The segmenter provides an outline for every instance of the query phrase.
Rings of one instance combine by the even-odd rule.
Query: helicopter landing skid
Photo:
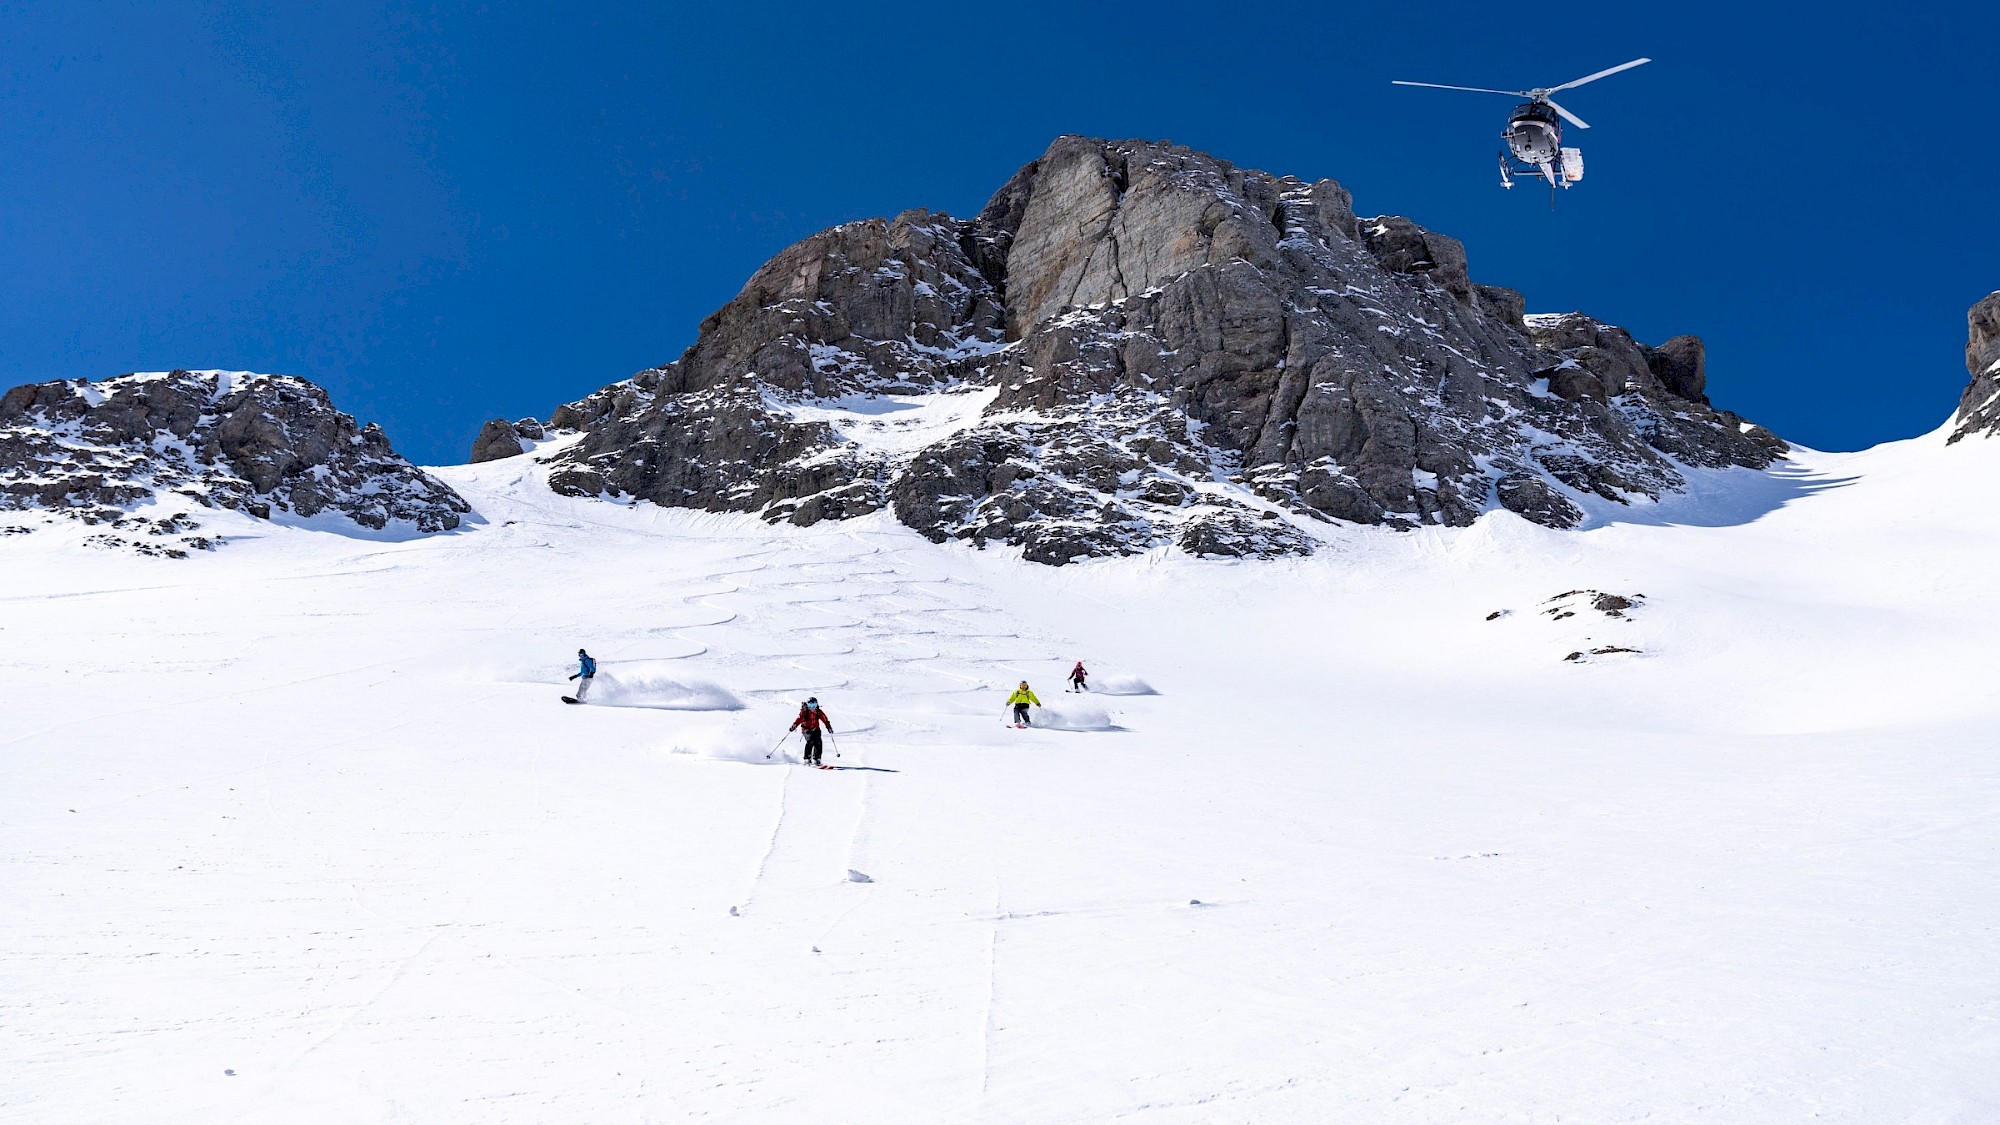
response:
[[[1557,187],[1567,190],[1580,175],[1573,178],[1566,175],[1553,164],[1530,164],[1510,158],[1510,154],[1502,150],[1498,157],[1498,168],[1500,176],[1500,186],[1506,189],[1514,188],[1517,177],[1523,176],[1546,181],[1549,186],[1552,210]]]

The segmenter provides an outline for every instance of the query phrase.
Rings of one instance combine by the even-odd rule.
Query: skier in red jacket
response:
[[[822,763],[822,728],[829,732],[833,730],[829,717],[820,707],[816,698],[809,698],[801,707],[798,716],[788,730],[797,730],[803,728],[805,743],[804,756],[805,764],[823,768],[829,768]]]
[[[1087,672],[1082,662],[1078,661],[1069,676],[1072,691],[1079,692],[1087,690]]]

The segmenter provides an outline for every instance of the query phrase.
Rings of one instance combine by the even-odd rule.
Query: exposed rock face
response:
[[[539,421],[531,418],[509,423],[506,419],[495,419],[485,423],[473,444],[468,463],[474,464],[516,456],[526,451],[528,447],[524,442],[542,440],[546,431]]]
[[[1700,338],[1688,334],[1671,338],[1664,345],[1646,354],[1650,369],[1667,393],[1683,400],[1707,403],[1706,389],[1705,347]]]
[[[2000,292],[1995,292],[1974,305],[1968,312],[1968,342],[1966,348],[1966,364],[1972,379],[1962,397],[1958,413],[1958,424],[1948,441],[1955,442],[1974,432],[1990,434],[2000,429]]]
[[[848,447],[825,422],[796,420],[784,405],[862,393],[905,394],[943,387],[977,376],[979,360],[1000,348],[1006,318],[997,293],[959,243],[965,225],[922,211],[848,224],[795,244],[761,268],[734,300],[704,321],[696,344],[675,363],[646,372],[555,411],[553,428],[587,430],[585,438],[562,455],[551,486],[572,496],[614,492],[670,505],[721,511],[764,511],[800,524],[873,512],[886,504],[886,462]]]
[[[845,225],[787,248],[709,319],[685,356],[556,411],[552,425],[587,433],[558,459],[553,487],[576,494],[610,493],[804,523],[892,508],[901,521],[933,538],[1019,544],[1029,558],[1052,563],[1174,544],[1197,553],[1262,556],[1310,551],[1316,522],[1464,525],[1496,506],[1559,528],[1584,519],[1583,496],[1624,503],[1681,489],[1685,467],[1767,466],[1787,448],[1773,436],[1707,404],[1701,341],[1681,336],[1654,350],[1582,314],[1526,317],[1519,293],[1470,281],[1463,245],[1402,218],[1357,219],[1341,186],[1268,176],[1172,145],[1065,137],[1013,177],[971,222],[922,211]],[[940,428],[895,419],[953,412],[951,390],[985,395],[981,409]]]
[[[131,544],[155,554],[159,536],[178,536],[179,548],[208,546],[207,538],[188,534],[200,526],[190,507],[233,508],[264,519],[280,511],[306,517],[332,512],[376,531],[402,520],[423,533],[455,528],[469,507],[454,491],[398,456],[378,426],[362,426],[333,407],[323,389],[302,379],[245,373],[176,371],[124,376],[98,383],[62,381],[16,387],[0,398],[0,510],[40,510],[155,537]]]

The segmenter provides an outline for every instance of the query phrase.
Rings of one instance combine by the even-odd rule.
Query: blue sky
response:
[[[1708,339],[1712,397],[1802,443],[1843,450],[1927,431],[1948,416],[1963,385],[1964,309],[2000,284],[2000,145],[1993,144],[2000,17],[1992,4],[1873,5],[1345,4],[761,4],[0,4],[0,384],[181,366],[247,368],[308,376],[423,463],[461,462],[482,419],[534,415],[677,354],[757,265],[788,243],[833,223],[925,205],[964,216],[1059,133],[1174,139],[1253,168],[1345,183],[1363,214],[1402,213],[1466,242],[1475,279],[1523,290],[1533,311],[1583,309],[1654,342],[1685,331]],[[1391,78],[1513,88],[1559,82],[1644,54],[1656,62],[1572,93],[1590,176],[1551,213],[1533,188],[1499,191],[1492,163],[1506,98],[1390,87]]]

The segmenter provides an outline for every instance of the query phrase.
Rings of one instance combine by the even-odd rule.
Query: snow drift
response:
[[[1033,725],[1043,729],[1086,732],[1120,730],[1104,706],[1075,696],[1064,696],[1046,701],[1044,706],[1033,713]]]
[[[1110,696],[1147,696],[1159,694],[1157,690],[1143,679],[1135,675],[1125,674],[1112,674],[1100,676],[1093,675],[1088,682],[1088,690],[1093,693]]]
[[[614,668],[602,664],[586,697],[586,704],[685,711],[740,711],[746,706],[737,695],[720,685],[704,680],[688,678],[682,673],[626,663]]]
[[[690,729],[679,732],[674,736],[671,749],[673,753],[724,761],[729,761],[760,765],[786,765],[796,760],[795,748],[789,739],[781,739],[781,731],[772,731],[759,727],[739,724],[724,728]]]

